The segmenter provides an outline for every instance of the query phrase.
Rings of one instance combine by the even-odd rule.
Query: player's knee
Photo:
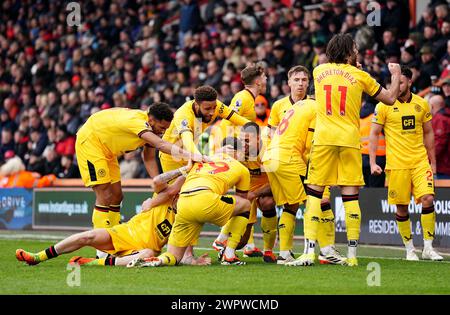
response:
[[[433,205],[434,200],[434,196],[430,194],[426,195],[421,197],[422,206],[424,207],[428,207]]]
[[[251,202],[249,200],[245,199],[242,198],[239,202],[239,213],[249,212],[249,211],[251,207]]]

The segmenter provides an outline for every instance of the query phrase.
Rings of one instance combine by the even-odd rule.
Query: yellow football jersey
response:
[[[248,89],[244,89],[234,95],[233,99],[231,101],[229,108],[237,113],[241,116],[247,119],[252,122],[256,122],[256,113],[254,108],[255,104],[255,96]],[[233,127],[233,125],[230,121],[222,120],[220,124],[220,129],[222,133],[222,139],[228,136],[233,136],[237,134],[235,133],[229,134],[229,129]]]
[[[289,110],[292,106],[295,103],[290,95],[289,95],[274,102],[271,109],[268,122],[269,126],[276,128],[279,124],[287,110]]]
[[[386,169],[409,169],[414,168],[425,161],[428,162],[427,152],[423,140],[423,124],[431,120],[432,117],[428,103],[421,97],[412,93],[410,100],[404,103],[397,100],[392,106],[388,106],[380,102],[377,104],[372,122],[383,126],[386,140]]]
[[[78,131],[76,136],[80,139],[84,139],[94,137],[98,139],[102,146],[102,149],[105,153],[107,157],[122,156],[125,152],[135,150],[147,143],[139,137],[145,132],[151,132],[152,130],[148,122],[148,116],[146,112],[141,110],[136,110],[125,108],[113,108],[100,111],[90,116],[84,125]]]
[[[327,63],[318,66],[314,69],[313,74],[315,89],[315,97],[318,104],[317,120],[314,141],[314,145],[330,145],[360,148],[360,137],[359,133],[360,125],[360,113],[363,91],[374,98],[380,92],[382,88],[368,73],[348,64],[344,64]]]
[[[231,188],[236,187],[236,191],[248,191],[250,186],[250,172],[244,165],[231,157],[222,155],[222,156],[212,156],[212,162],[202,163],[195,163],[188,175],[182,189],[181,193],[194,190],[199,187],[208,187],[214,192],[221,195],[225,195]]]
[[[126,224],[128,227],[128,231],[134,242],[142,244],[151,244],[157,248],[152,248],[152,249],[160,252],[167,242],[170,234],[175,217],[176,212],[174,208],[172,208],[172,201],[169,201],[150,210],[136,215],[129,220]]]
[[[263,161],[276,160],[288,163],[294,162],[303,164],[305,172],[306,170],[306,164],[303,156],[307,146],[308,136],[310,132],[310,125],[316,115],[316,101],[309,99],[298,102],[287,111],[277,128],[263,158]]]
[[[206,128],[214,123],[216,118],[219,117],[230,121],[237,125],[243,125],[249,121],[239,115],[238,115],[226,105],[219,101],[217,101],[217,106],[214,114],[210,122],[206,123],[201,121],[201,117],[197,117],[194,111],[194,100],[191,100],[182,105],[175,113],[172,121],[169,127],[164,134],[163,139],[164,140],[180,146],[182,145],[181,134],[185,132],[191,132],[193,136],[192,144],[182,146],[187,150],[195,149],[201,135]],[[161,158],[172,158],[167,154],[161,153]]]

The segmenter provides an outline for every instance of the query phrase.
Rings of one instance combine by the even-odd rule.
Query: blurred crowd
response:
[[[257,1],[250,5],[243,1],[212,0],[208,1],[93,0],[79,1],[81,7],[80,26],[68,26],[67,2],[51,0],[7,0],[0,3],[0,165],[12,157],[20,157],[28,170],[43,174],[54,174],[60,178],[79,178],[74,149],[76,131],[92,113],[112,107],[147,108],[152,102],[161,101],[169,103],[175,110],[191,97],[196,86],[207,84],[218,89],[220,100],[228,104],[235,93],[243,88],[239,73],[248,62],[264,61],[268,78],[267,91],[257,103],[260,123],[264,124],[274,101],[289,93],[287,82],[287,72],[291,66],[301,64],[312,70],[316,65],[326,62],[325,47],[332,35],[338,32],[351,33],[357,42],[362,66],[384,86],[389,84],[388,62],[399,62],[413,68],[413,92],[422,94],[431,100],[434,95],[434,114],[442,116],[440,147],[449,150],[450,90],[449,72],[450,24],[449,8],[446,1],[432,1],[424,12],[419,13],[417,25],[413,25],[409,16],[409,1],[378,1],[382,8],[379,26],[369,26],[366,19],[370,11],[368,7],[369,1],[311,0],[295,1],[289,8],[280,1],[272,1],[268,7]],[[120,162],[124,178],[148,177],[139,160],[139,153],[132,153],[124,157]],[[374,100],[366,99],[362,114],[373,112]]]

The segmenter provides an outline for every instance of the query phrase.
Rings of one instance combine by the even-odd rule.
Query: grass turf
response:
[[[244,295],[323,294],[450,294],[450,267],[447,256],[447,262],[409,262],[400,259],[404,254],[402,250],[360,247],[358,254],[366,258],[359,258],[359,266],[353,268],[341,266],[319,265],[312,267],[289,267],[263,263],[261,258],[243,258],[248,264],[244,266],[223,266],[218,263],[215,251],[209,251],[214,265],[204,267],[190,266],[132,269],[118,267],[82,266],[81,272],[80,286],[70,287],[66,281],[72,270],[67,270],[67,263],[72,253],[34,266],[30,266],[17,262],[14,255],[16,248],[22,248],[26,250],[36,252],[54,244],[54,241],[0,239],[0,260],[2,264],[0,271],[0,294],[152,294],[179,295],[240,294]],[[381,277],[380,286],[368,286],[367,279],[371,271],[366,268],[371,261],[380,264]],[[73,254],[89,257],[94,255],[93,249],[87,248]],[[199,246],[209,248],[212,238],[202,238]],[[196,252],[205,252],[205,248]]]

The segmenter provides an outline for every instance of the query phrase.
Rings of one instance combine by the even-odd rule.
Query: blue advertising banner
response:
[[[32,189],[16,188],[2,188],[0,191],[0,229],[20,230],[32,228],[32,207],[33,193]]]

